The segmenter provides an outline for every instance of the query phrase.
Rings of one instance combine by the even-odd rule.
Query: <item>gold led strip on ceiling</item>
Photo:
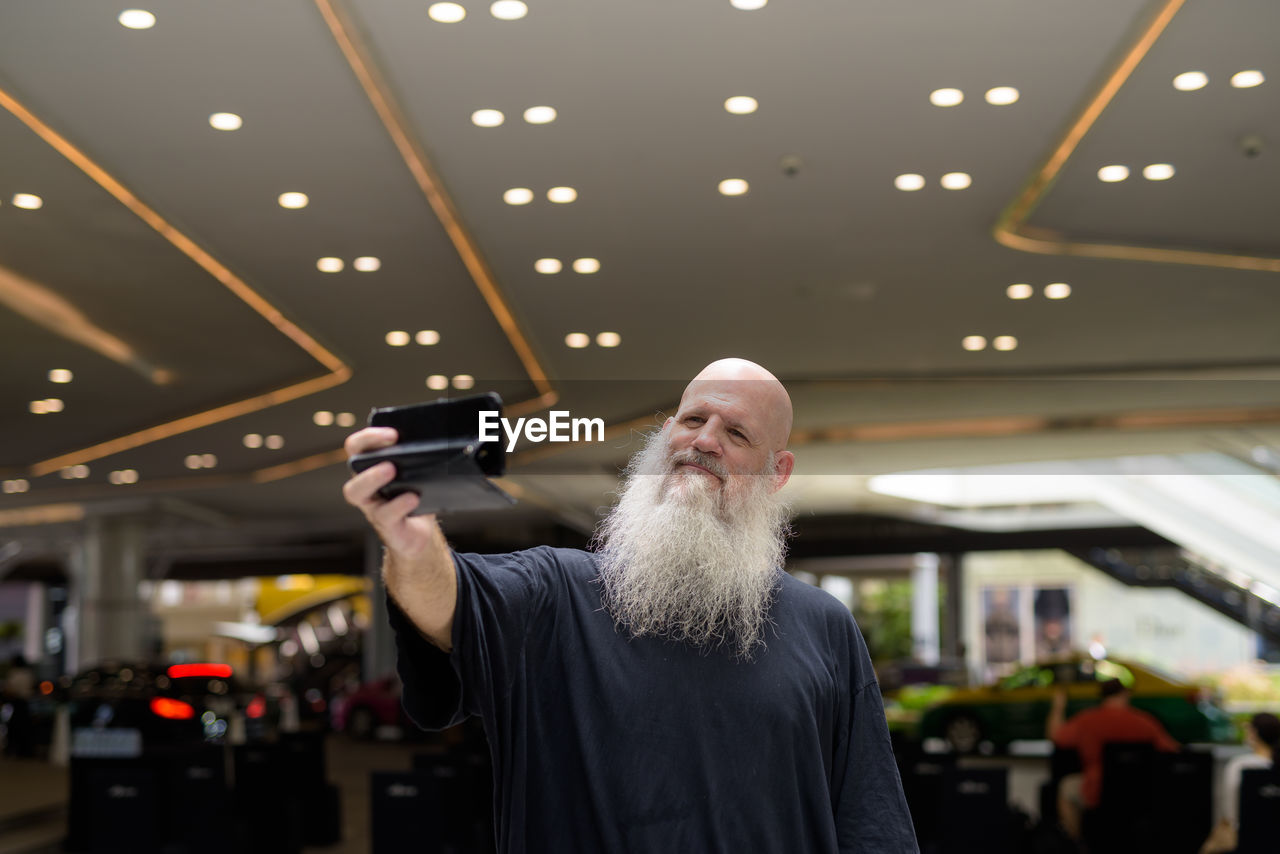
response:
[[[1184,4],[1186,0],[1157,0],[1155,12],[1118,63],[1054,147],[1046,160],[1026,183],[1018,196],[1002,212],[993,228],[993,236],[997,242],[1011,249],[1034,253],[1204,266],[1280,273],[1280,258],[1189,249],[1176,249],[1075,240],[1052,230],[1026,226],[1027,219],[1047,194],[1068,160]]]
[[[553,406],[558,396],[514,315],[492,272],[480,252],[476,241],[462,224],[457,208],[425,153],[408,129],[408,123],[367,50],[359,41],[349,15],[341,12],[332,0],[315,0],[315,4],[371,104],[422,193],[440,222],[481,295],[515,352],[530,380],[538,391],[537,397],[513,404],[508,408],[516,415]]]
[[[174,246],[208,273],[322,365],[329,373],[263,394],[173,420],[36,463],[30,467],[30,475],[38,477],[68,466],[104,457],[300,398],[343,383],[351,377],[351,368],[288,318],[277,308],[186,235],[168,222],[90,158],[36,116],[8,92],[0,87],[0,105]]]

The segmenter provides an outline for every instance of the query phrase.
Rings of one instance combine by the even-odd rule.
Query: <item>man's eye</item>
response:
[[[697,416],[688,416],[684,419],[684,423],[689,424],[701,423],[703,419]]]

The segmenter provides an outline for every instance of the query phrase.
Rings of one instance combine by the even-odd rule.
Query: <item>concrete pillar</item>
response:
[[[68,671],[74,672],[107,658],[144,659],[152,652],[149,635],[152,626],[146,606],[139,597],[138,587],[145,574],[146,527],[144,519],[136,515],[90,516],[86,521],[84,535],[73,555],[71,565],[70,605],[64,615],[64,627],[67,631]]]
[[[23,639],[23,656],[33,665],[44,660],[44,634],[47,627],[47,620],[49,608],[46,585],[36,582],[31,582],[27,584]]]
[[[369,681],[395,672],[395,651],[394,636],[389,624],[385,598],[386,594],[381,575],[382,543],[371,531],[366,535],[364,568],[366,577],[370,579],[370,601],[371,607],[370,624],[365,632],[363,640],[363,679]]]
[[[915,555],[912,571],[912,604],[911,617],[913,656],[923,664],[936,665],[939,660],[938,577],[939,557],[934,553],[920,553]]]

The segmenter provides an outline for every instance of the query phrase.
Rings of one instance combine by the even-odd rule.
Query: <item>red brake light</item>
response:
[[[52,682],[47,680],[41,682],[39,686],[40,693],[43,695],[48,695],[52,693],[54,689],[54,686]]]
[[[246,708],[246,717],[255,719],[262,717],[265,713],[266,705],[265,698],[261,695],[255,695]]]
[[[169,678],[199,677],[210,678],[229,678],[232,674],[232,666],[225,664],[205,663],[197,664],[179,664],[170,666],[167,671]]]
[[[170,698],[162,697],[155,697],[150,700],[150,708],[153,713],[163,718],[174,720],[192,719],[195,715],[195,709],[188,703]]]

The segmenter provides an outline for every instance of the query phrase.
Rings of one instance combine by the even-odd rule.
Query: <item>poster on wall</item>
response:
[[[1034,615],[1034,626],[1035,660],[1041,660],[1065,656],[1072,651],[1071,619],[1071,590],[1066,587],[1042,587],[1035,590],[1033,611]]]
[[[1021,659],[1021,635],[1020,604],[1022,591],[1014,587],[987,587],[982,590],[982,618],[984,645],[983,653],[984,663],[988,672],[1006,672]]]

